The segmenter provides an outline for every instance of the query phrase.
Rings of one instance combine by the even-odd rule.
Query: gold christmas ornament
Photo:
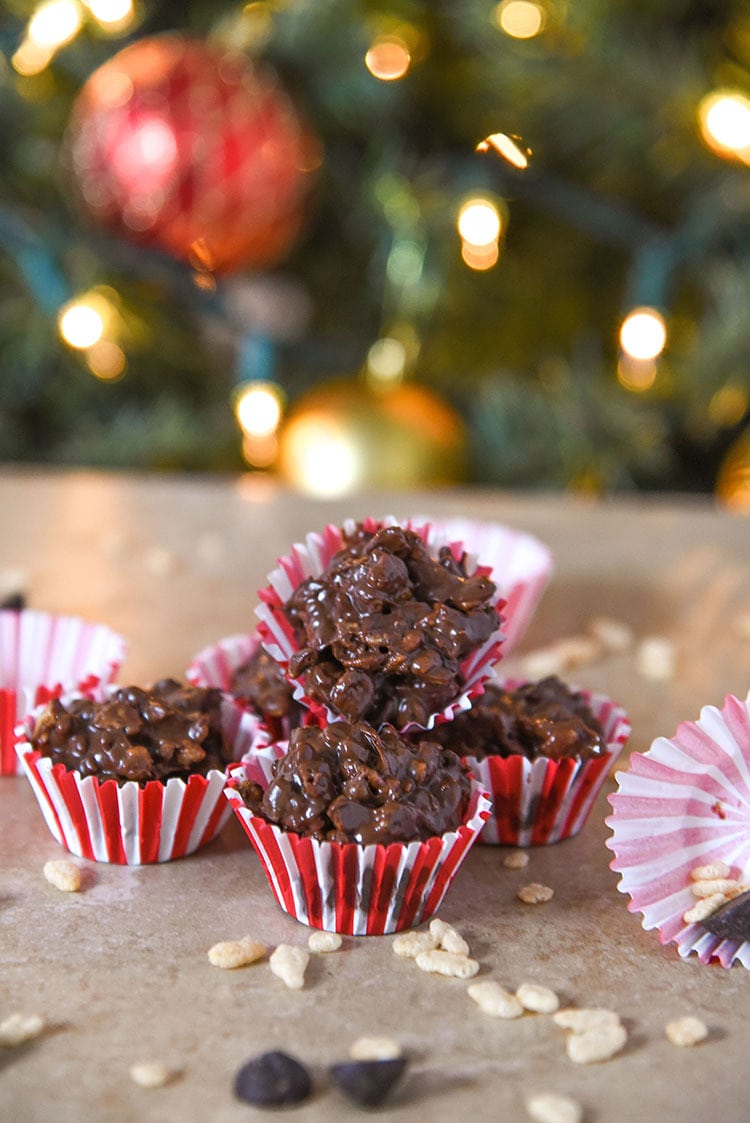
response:
[[[412,382],[379,391],[355,379],[338,379],[318,388],[299,400],[281,431],[278,464],[281,475],[292,486],[315,496],[343,495],[366,488],[424,488],[459,484],[466,476],[467,436],[464,424],[455,410],[431,390]]]
[[[717,477],[716,490],[717,497],[727,508],[738,513],[750,514],[750,427],[743,431],[730,447],[722,463]]]

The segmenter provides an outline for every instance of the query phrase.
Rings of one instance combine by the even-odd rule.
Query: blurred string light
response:
[[[527,147],[519,137],[508,134],[498,132],[489,135],[477,144],[475,151],[484,153],[492,149],[514,167],[520,170],[525,170],[529,165],[531,154],[531,149]]]
[[[499,242],[503,229],[503,217],[497,203],[489,196],[473,196],[462,203],[457,216],[457,229],[462,245],[462,258],[468,267],[478,271],[489,269],[495,264],[499,256]]]
[[[125,352],[113,336],[120,330],[120,323],[117,292],[107,286],[100,286],[67,302],[58,312],[58,328],[61,339],[72,349],[83,352],[90,372],[96,377],[104,381],[114,381],[124,374],[127,364]]]
[[[79,0],[47,0],[38,6],[30,18],[26,34],[28,39],[38,47],[56,50],[72,40],[81,28],[83,21],[83,12]]]
[[[368,352],[366,368],[366,375],[368,383],[376,389],[386,389],[398,384],[403,380],[406,365],[407,355],[405,346],[400,340],[392,337],[383,337],[372,344]]]
[[[617,375],[619,383],[626,389],[635,393],[643,393],[651,389],[655,383],[657,372],[657,365],[654,360],[638,359],[625,355],[621,355],[617,367]]]
[[[546,22],[546,14],[542,5],[531,0],[503,0],[495,8],[492,15],[493,21],[498,28],[511,37],[518,39],[529,39],[534,37],[542,31]]]
[[[234,402],[235,415],[243,435],[242,450],[245,461],[251,466],[257,468],[266,468],[274,463],[278,452],[278,430],[284,407],[284,396],[281,387],[276,383],[253,380],[240,385],[235,395]]]
[[[86,298],[75,300],[66,305],[60,312],[58,323],[60,335],[64,342],[73,349],[84,350],[94,345],[101,339],[104,332],[105,324],[104,318],[100,310]]]
[[[663,352],[667,339],[667,331],[664,319],[659,311],[650,307],[641,307],[630,311],[621,324],[619,336],[621,348],[629,359],[640,361],[653,361]]]
[[[388,82],[398,80],[406,75],[411,65],[411,53],[407,44],[400,36],[392,35],[382,35],[375,40],[366,53],[364,62],[369,72],[377,79]]]
[[[725,157],[736,158],[750,165],[750,98],[738,90],[720,89],[706,95],[701,101],[698,108],[698,119],[701,133],[705,142],[714,152]]]
[[[325,411],[312,411],[292,419],[285,428],[282,449],[282,472],[293,486],[317,497],[334,497],[344,495],[363,483],[366,475],[366,467],[363,463],[363,454],[354,435],[333,416]]]
[[[133,0],[84,0],[91,15],[104,30],[115,33],[126,30],[131,26],[135,19],[136,13]]]
[[[103,381],[114,381],[120,378],[124,374],[127,364],[126,356],[123,350],[116,342],[106,339],[100,339],[86,350],[86,361],[90,371],[94,376]]]

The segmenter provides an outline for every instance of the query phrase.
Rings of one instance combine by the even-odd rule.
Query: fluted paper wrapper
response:
[[[352,935],[382,935],[414,927],[437,911],[459,868],[489,815],[491,802],[479,783],[473,779],[468,810],[463,824],[456,830],[422,842],[366,845],[324,842],[287,832],[250,811],[233,786],[240,779],[253,779],[265,788],[270,778],[273,761],[286,750],[284,745],[276,744],[251,753],[240,765],[232,768],[225,793],[260,859],[270,885],[281,908],[302,923],[315,928]]]
[[[548,547],[535,537],[501,523],[478,521],[462,518],[429,520],[432,527],[449,541],[460,541],[469,553],[491,570],[490,575],[505,602],[503,609],[503,654],[506,658],[520,641],[549,582],[553,569],[553,557]]]
[[[142,787],[132,780],[120,786],[112,779],[101,782],[94,776],[83,777],[33,750],[27,739],[33,728],[37,711],[27,718],[17,750],[22,768],[30,782],[49,830],[60,845],[75,855],[100,862],[135,865],[169,861],[189,855],[214,839],[232,814],[223,793],[227,776],[222,772],[212,769],[206,776],[192,775],[187,781],[174,777],[163,783],[151,780]],[[243,712],[227,700],[222,703],[222,723],[225,735],[233,746],[233,756],[236,761],[248,752],[256,740],[258,726],[253,716]]]
[[[66,691],[74,690],[85,691],[110,682],[116,677],[125,655],[126,647],[124,638],[106,626],[70,616],[57,615],[31,610],[1,610],[0,615],[0,775],[13,775],[21,771],[15,748],[16,728],[35,707]]]
[[[289,554],[280,558],[277,566],[268,577],[269,585],[259,592],[261,602],[256,609],[260,622],[259,628],[265,648],[278,662],[288,676],[289,661],[298,648],[294,630],[284,615],[283,607],[303,580],[321,574],[333,556],[343,546],[343,533],[353,533],[356,526],[355,520],[348,520],[343,527],[328,525],[322,533],[308,533],[304,544],[295,544]],[[470,706],[472,698],[481,693],[483,681],[492,673],[493,665],[501,656],[503,633],[499,627],[486,642],[466,659],[460,666],[462,685],[461,694],[439,713],[431,715],[423,728],[432,729],[435,724],[451,719],[455,713]],[[380,520],[370,519],[363,520],[364,529],[374,532],[386,526],[398,525],[416,532],[434,554],[441,545],[450,545],[456,557],[461,558],[463,549],[460,543],[446,541],[445,536],[427,524],[418,524],[389,516]],[[306,695],[302,679],[289,679],[295,686],[294,697],[320,721],[332,722],[341,719],[340,714]],[[488,567],[470,565],[467,572],[489,573]],[[493,602],[501,609],[502,599],[497,591]],[[401,731],[418,728],[418,723],[410,722]]]
[[[647,752],[632,754],[628,771],[617,773],[618,791],[609,797],[613,812],[606,821],[613,834],[606,844],[615,854],[610,867],[622,875],[617,888],[629,897],[628,910],[640,913],[645,930],[657,929],[662,944],[675,944],[681,958],[695,953],[704,965],[714,959],[727,968],[737,961],[750,969],[750,942],[715,937],[699,923],[686,924],[682,916],[697,902],[691,891],[690,871],[695,867],[721,861],[730,867],[730,876],[750,886],[750,693],[743,702],[730,694],[721,709],[708,705],[701,710],[698,721],[680,723],[673,738],[657,737]]]
[[[631,727],[624,710],[606,696],[582,690],[581,693],[602,726],[607,744],[607,752],[587,760],[564,758],[556,761],[545,758],[531,760],[519,754],[506,757],[490,756],[480,759],[468,756],[465,762],[493,798],[493,812],[479,838],[482,843],[527,847],[554,843],[573,836],[581,830],[614,763],[630,735]],[[507,680],[501,685],[514,690],[523,684],[520,680]]]

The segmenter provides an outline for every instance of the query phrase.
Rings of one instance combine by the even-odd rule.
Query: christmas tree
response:
[[[745,313],[750,262],[750,8],[739,0],[467,0],[463,3],[371,0],[170,0],[6,0],[0,19],[0,380],[0,459],[119,467],[266,471],[323,495],[366,484],[472,483],[610,492],[627,489],[715,492],[735,509],[750,505],[750,320]]]

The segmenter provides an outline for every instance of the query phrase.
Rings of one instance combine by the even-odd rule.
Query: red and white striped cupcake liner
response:
[[[435,913],[490,813],[490,801],[480,783],[473,779],[468,811],[459,829],[422,842],[366,845],[324,842],[283,831],[248,809],[236,789],[237,781],[250,778],[265,787],[270,779],[273,760],[284,753],[286,745],[278,744],[254,751],[238,765],[232,767],[225,793],[260,859],[274,895],[283,910],[307,926],[350,935],[383,935],[416,926]]]
[[[548,547],[535,537],[500,523],[457,518],[427,520],[436,532],[443,534],[447,541],[460,541],[467,551],[491,570],[490,575],[505,601],[503,609],[503,653],[506,658],[516,648],[526,629],[549,582],[554,566],[553,557]]]
[[[34,750],[28,742],[40,709],[27,717],[16,748],[21,766],[31,784],[48,828],[59,844],[75,855],[99,862],[134,865],[171,861],[188,855],[215,839],[232,814],[223,795],[226,779],[224,772],[212,769],[206,776],[192,775],[187,781],[174,777],[165,782],[151,781],[142,786],[131,780],[119,786],[112,778],[101,783],[96,776],[84,777]],[[246,754],[256,741],[259,726],[253,715],[244,713],[227,699],[222,702],[222,724],[225,735],[232,745],[235,761]],[[64,695],[63,701],[69,701],[74,695]]]
[[[621,875],[618,889],[629,896],[628,910],[640,913],[644,930],[657,929],[662,944],[674,943],[681,958],[695,953],[703,964],[716,960],[725,968],[737,962],[750,969],[750,941],[723,939],[708,932],[701,923],[686,923],[682,917],[697,902],[692,893],[690,873],[696,867],[722,861],[730,868],[730,876],[750,886],[750,693],[744,701],[729,694],[722,708],[704,706],[697,721],[681,723],[672,738],[658,737],[646,752],[632,754],[628,771],[617,773],[618,791],[609,797],[613,810],[606,822],[613,832],[606,845],[615,853],[610,867]]]
[[[35,707],[66,691],[85,691],[114,680],[125,656],[126,646],[124,638],[106,626],[70,616],[58,615],[32,610],[1,610],[0,615],[0,775],[15,775],[21,771],[15,750],[16,728]]]
[[[322,533],[312,532],[306,536],[305,544],[294,544],[290,553],[280,558],[277,566],[269,575],[269,585],[258,593],[261,601],[255,610],[260,620],[259,630],[265,647],[281,666],[288,678],[289,661],[298,648],[295,632],[283,612],[284,606],[298,586],[309,577],[320,576],[333,556],[344,545],[344,535],[353,533],[357,525],[355,520],[348,520],[341,526],[327,525]],[[425,727],[431,729],[437,723],[451,719],[455,713],[470,706],[472,698],[481,693],[483,681],[492,673],[493,664],[500,660],[503,634],[500,628],[461,664],[462,693],[439,713],[431,715]],[[366,530],[374,533],[386,526],[398,525],[416,532],[434,554],[441,545],[450,545],[457,560],[464,552],[460,542],[447,542],[444,535],[427,524],[420,524],[388,516],[382,519],[364,519],[362,524]],[[306,695],[303,680],[290,678],[295,688],[294,697],[319,720],[331,722],[340,719],[340,715]],[[469,564],[469,572],[491,573],[488,567],[475,564],[473,570]],[[503,604],[498,590],[493,602],[502,610]],[[417,723],[409,723],[402,731],[418,728]]]
[[[575,835],[581,830],[614,763],[630,735],[631,725],[624,710],[606,696],[582,690],[581,693],[602,726],[607,744],[607,752],[589,759],[565,758],[558,760],[539,758],[532,761],[520,754],[503,757],[490,755],[482,759],[466,756],[466,763],[492,797],[494,810],[479,839],[483,843],[526,847],[556,843]],[[521,680],[508,679],[500,684],[514,690],[522,684]]]

